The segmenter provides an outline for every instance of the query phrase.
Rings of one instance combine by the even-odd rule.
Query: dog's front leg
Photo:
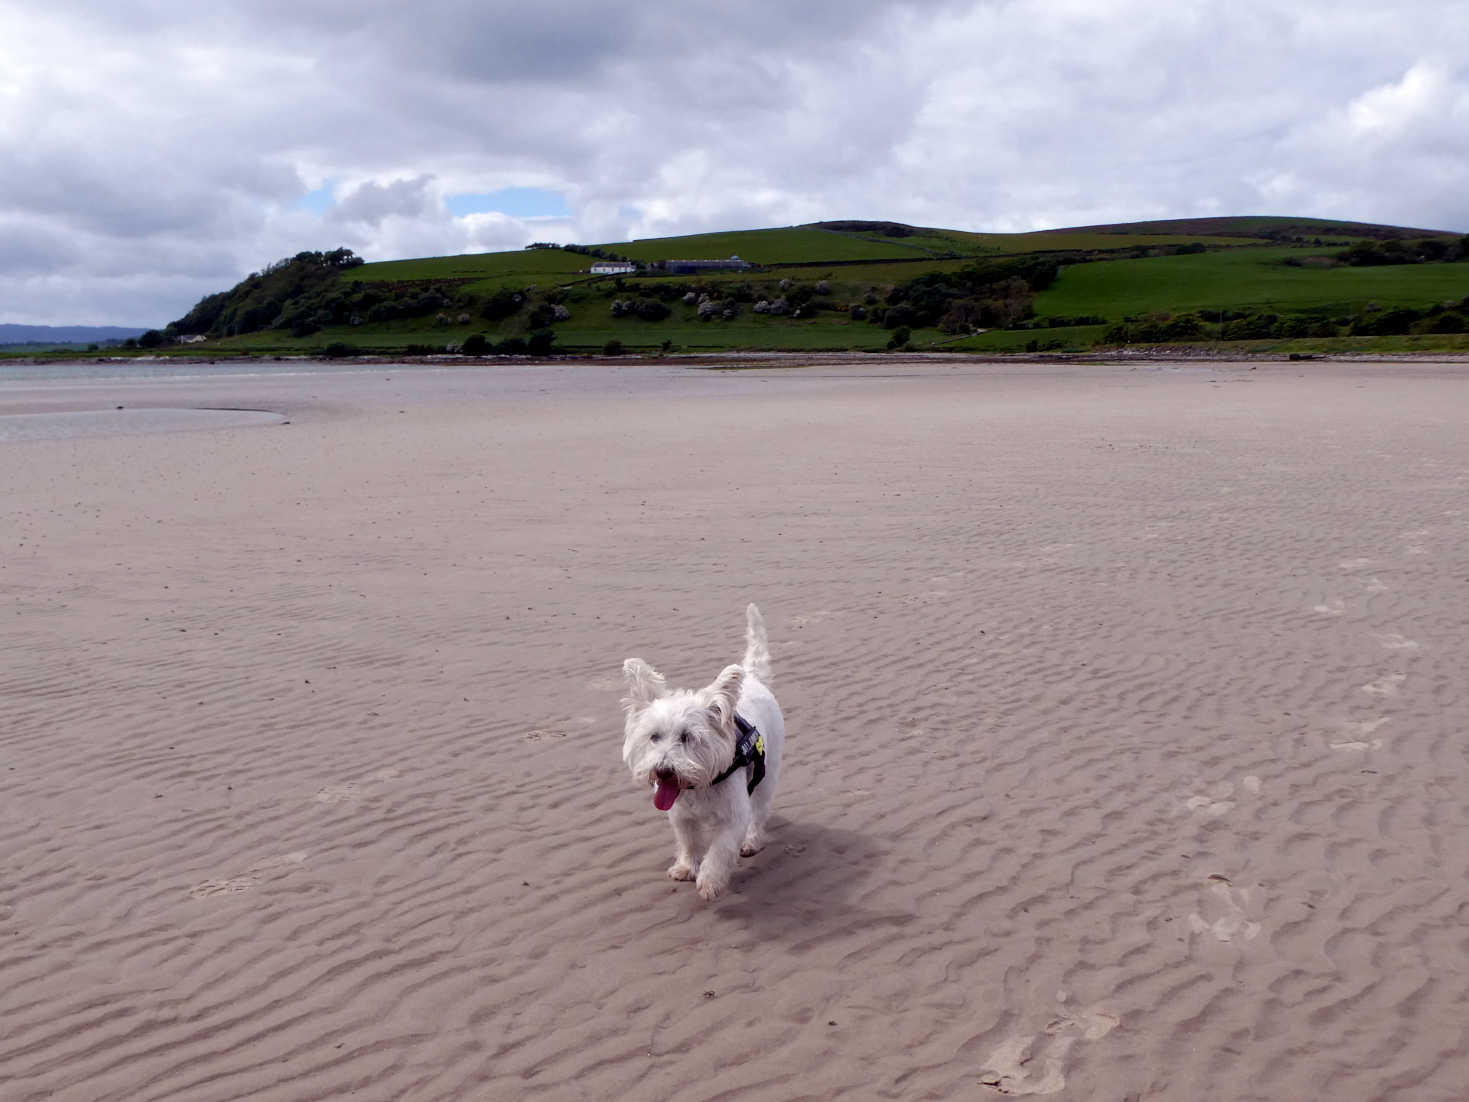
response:
[[[741,833],[735,830],[725,830],[714,840],[699,865],[696,882],[697,891],[704,900],[711,901],[722,895],[727,888],[737,861]]]
[[[675,816],[672,821],[676,844],[676,854],[674,863],[667,869],[667,875],[674,880],[684,881],[693,880],[700,869],[700,862],[693,854],[693,836],[688,824]]]

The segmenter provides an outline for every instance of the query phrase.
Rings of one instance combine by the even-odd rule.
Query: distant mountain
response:
[[[99,343],[137,337],[146,331],[146,327],[92,326],[53,326],[0,323],[0,345],[31,343]]]

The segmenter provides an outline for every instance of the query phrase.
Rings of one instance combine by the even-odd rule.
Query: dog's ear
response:
[[[645,707],[654,700],[666,695],[666,685],[665,678],[640,658],[628,658],[623,665],[623,672],[628,693],[622,698],[622,704],[626,712],[630,714]]]
[[[718,728],[733,736],[734,726],[735,705],[741,690],[745,673],[741,665],[733,664],[726,667],[709,687],[703,691],[709,709]]]

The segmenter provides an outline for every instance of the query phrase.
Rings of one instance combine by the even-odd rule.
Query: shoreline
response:
[[[988,354],[958,351],[787,351],[674,352],[648,355],[629,353],[615,357],[594,354],[541,357],[519,356],[466,356],[452,352],[409,356],[381,353],[329,357],[317,355],[102,356],[82,358],[21,356],[0,358],[0,381],[5,367],[13,365],[30,367],[110,364],[221,366],[245,363],[309,363],[320,364],[488,366],[550,364],[581,364],[611,367],[631,363],[671,363],[697,366],[704,363],[780,363],[797,360],[815,363],[936,362],[1016,363],[1241,362],[1426,362],[1469,363],[1469,352],[1440,352],[1432,351],[1284,353],[1218,347],[1163,346],[1156,348],[1132,347],[1081,352],[1020,352]]]

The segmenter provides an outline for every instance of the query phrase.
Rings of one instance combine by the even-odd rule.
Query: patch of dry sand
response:
[[[0,412],[212,405],[276,410],[290,425],[0,444],[0,1097],[30,1100],[712,1098],[1459,1099],[1469,1078],[1465,715],[1469,713],[1469,392],[1463,367],[1420,365],[898,365],[866,359],[796,371],[712,372],[673,366],[425,369],[368,366],[350,373],[0,387]],[[619,665],[641,653],[679,683],[701,682],[738,655],[746,601],[763,607],[790,739],[772,841],[714,906],[665,878],[670,832],[620,766]]]

